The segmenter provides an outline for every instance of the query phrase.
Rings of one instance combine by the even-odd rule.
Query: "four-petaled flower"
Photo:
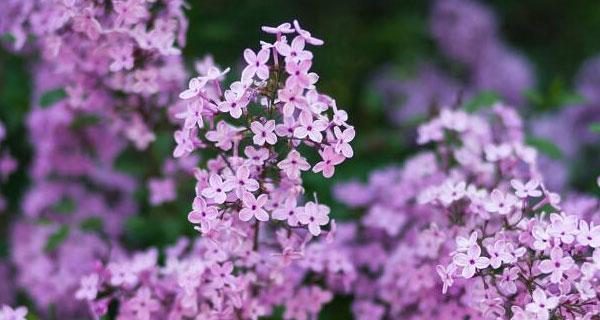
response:
[[[327,147],[323,150],[320,150],[319,153],[322,157],[322,161],[318,162],[313,168],[313,172],[317,173],[322,172],[324,177],[328,178],[332,177],[335,171],[335,165],[342,163],[345,159],[343,155],[336,153],[332,147]]]
[[[310,165],[305,158],[301,156],[299,152],[295,150],[291,150],[288,155],[287,158],[278,163],[278,167],[284,171],[289,178],[294,179],[299,178],[301,171],[306,171],[310,169]]]
[[[511,186],[515,189],[515,193],[519,198],[536,197],[541,197],[542,193],[538,188],[540,184],[538,180],[534,179],[530,180],[524,184],[519,180],[513,179],[511,182]]]
[[[180,119],[184,119],[184,128],[189,129],[194,128],[197,124],[198,128],[203,128],[204,125],[202,115],[204,105],[202,100],[196,100],[188,103],[186,111],[176,115],[176,118]]]
[[[481,248],[477,245],[472,245],[467,251],[466,253],[456,253],[453,258],[453,263],[458,266],[463,268],[462,272],[462,276],[467,279],[473,277],[477,269],[486,269],[489,265],[489,258],[480,256],[481,254]]]
[[[195,197],[192,206],[192,211],[188,215],[188,220],[192,223],[197,224],[205,222],[208,220],[215,220],[218,216],[218,211],[216,207],[207,205],[205,200],[201,197]]]
[[[307,225],[309,230],[312,235],[317,236],[321,233],[321,226],[326,225],[329,221],[329,213],[330,209],[326,206],[317,203],[311,202],[307,202],[301,211],[298,215],[298,219],[302,224]]]
[[[269,217],[268,213],[263,208],[268,200],[268,195],[264,194],[259,195],[257,198],[252,194],[248,192],[245,192],[242,197],[242,201],[244,206],[239,212],[239,216],[240,220],[245,221],[249,221],[254,217],[260,221],[268,221]]]
[[[244,52],[244,59],[248,65],[243,70],[241,79],[243,83],[250,83],[255,75],[262,80],[268,79],[269,75],[269,69],[266,63],[269,59],[269,49],[262,49],[256,54],[250,49],[246,49]]]
[[[79,300],[84,300],[91,301],[95,299],[97,295],[98,291],[99,278],[98,274],[94,273],[87,276],[82,277],[80,281],[80,285],[79,289],[75,292],[75,298]]]
[[[549,320],[549,311],[557,307],[560,300],[556,297],[548,297],[545,291],[539,288],[536,288],[533,293],[532,296],[533,301],[526,305],[526,310],[533,313],[537,316],[536,319],[541,320]]]
[[[299,120],[299,125],[294,131],[294,137],[302,139],[308,136],[310,140],[319,143],[324,139],[321,132],[327,128],[327,122],[323,120],[313,120],[311,113],[307,111],[303,111],[300,115]]]
[[[216,174],[212,174],[209,179],[209,187],[203,189],[201,194],[205,197],[213,200],[216,204],[221,204],[225,202],[227,197],[227,193],[235,188],[235,185],[231,181],[227,181],[223,182],[223,180],[220,176]]]
[[[441,265],[436,265],[436,270],[438,274],[442,280],[443,285],[442,292],[444,294],[446,293],[448,288],[452,286],[454,282],[453,276],[456,269],[456,265],[452,264],[450,264],[445,268]]]
[[[275,120],[268,120],[264,125],[257,121],[251,122],[251,129],[254,134],[253,139],[254,144],[261,146],[265,144],[265,142],[269,144],[274,145],[277,141],[277,137],[274,132],[275,128]]]
[[[546,273],[551,273],[550,280],[553,283],[559,283],[561,280],[564,272],[570,269],[574,264],[574,260],[569,256],[563,256],[563,250],[559,247],[554,247],[550,252],[550,259],[547,259],[540,262],[539,268],[541,272]]]
[[[505,194],[501,191],[495,188],[490,195],[490,201],[485,206],[486,210],[492,213],[497,213],[501,215],[505,215],[509,214],[517,203],[517,198],[509,193]]]

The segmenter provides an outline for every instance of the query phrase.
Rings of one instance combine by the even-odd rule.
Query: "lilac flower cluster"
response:
[[[112,256],[109,263],[82,279],[77,298],[88,301],[95,316],[107,314],[110,303],[118,302],[117,318],[121,319],[180,319],[192,317],[206,319],[253,319],[273,313],[277,306],[285,306],[284,319],[313,319],[319,312],[321,306],[332,299],[332,293],[317,286],[314,278],[330,279],[345,265],[333,257],[326,258],[310,240],[325,233],[332,238],[334,226],[329,217],[330,209],[316,200],[303,202],[302,172],[311,170],[328,178],[334,174],[335,167],[354,154],[350,144],[354,137],[354,128],[347,123],[347,114],[336,106],[335,100],[316,91],[317,74],[311,71],[313,55],[306,45],[322,45],[323,41],[314,37],[295,21],[274,27],[263,27],[263,31],[276,37],[273,43],[261,42],[261,50],[246,49],[243,56],[247,64],[241,74],[241,79],[232,83],[224,91],[222,82],[229,69],[221,71],[208,58],[199,69],[200,75],[190,80],[188,89],[179,94],[187,106],[174,116],[182,121],[182,128],[175,133],[176,146],[173,156],[184,159],[198,149],[215,156],[206,161],[206,169],[195,169],[196,193],[188,219],[203,236],[191,245],[186,238],[167,250],[164,266],[159,266],[156,249],[128,256]],[[311,152],[320,154],[321,160],[312,166],[307,159]],[[156,188],[164,188],[164,182],[156,181]],[[305,281],[311,275],[313,281]]]
[[[596,57],[583,63],[575,78],[575,92],[583,98],[583,102],[573,105],[569,105],[558,111],[533,118],[530,125],[532,133],[536,136],[550,140],[562,151],[562,159],[553,159],[546,157],[540,158],[540,168],[546,171],[554,171],[553,175],[548,177],[547,185],[555,190],[565,190],[569,179],[569,173],[565,164],[577,161],[579,156],[586,147],[597,145],[600,141],[598,135],[593,133],[588,129],[590,125],[600,121],[600,80],[597,75],[600,68],[600,58]]]
[[[431,151],[422,152],[407,161],[402,168],[390,168],[373,173],[366,185],[355,182],[339,185],[335,191],[338,199],[353,208],[362,208],[365,213],[357,226],[350,224],[338,226],[338,235],[345,229],[349,236],[338,236],[333,251],[350,253],[355,270],[361,270],[351,287],[354,295],[353,309],[356,319],[404,318],[409,319],[555,319],[590,319],[600,313],[598,277],[600,273],[600,227],[585,219],[584,211],[566,211],[585,208],[566,201],[561,209],[560,196],[547,190],[536,166],[537,151],[524,144],[521,121],[515,111],[502,105],[495,105],[487,121],[485,116],[445,109],[435,118],[419,127],[418,143],[434,145]],[[597,204],[591,203],[591,211],[597,210]]]
[[[506,101],[516,104],[524,102],[523,92],[535,86],[535,78],[532,67],[528,61],[505,44],[498,34],[497,23],[493,11],[481,3],[470,0],[439,0],[434,3],[430,19],[430,31],[443,56],[463,66],[466,72],[460,77],[456,77],[431,63],[422,63],[418,65],[415,77],[400,80],[398,76],[386,71],[377,74],[372,86],[385,97],[385,105],[391,107],[390,112],[399,125],[416,117],[425,117],[431,107],[451,106],[460,100],[486,90],[496,92]]]
[[[159,1],[134,0],[112,1],[20,1],[9,0],[0,2],[0,32],[12,34],[15,50],[42,57],[33,67],[32,104],[26,123],[29,139],[33,147],[33,158],[29,173],[31,184],[20,207],[25,216],[11,227],[11,263],[15,268],[16,287],[25,289],[42,314],[53,314],[62,318],[72,318],[89,314],[84,306],[73,298],[81,276],[92,272],[97,260],[118,249],[125,219],[137,211],[134,193],[141,182],[115,168],[116,159],[129,145],[143,151],[155,138],[154,128],[168,120],[166,109],[177,103],[177,95],[187,76],[183,66],[179,48],[184,45],[187,22],[183,12],[184,2],[179,0]]]

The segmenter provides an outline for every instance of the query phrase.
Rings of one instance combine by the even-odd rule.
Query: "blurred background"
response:
[[[333,203],[330,188],[337,182],[353,178],[363,179],[375,168],[399,162],[414,150],[414,127],[428,114],[434,112],[441,106],[462,106],[473,109],[489,106],[501,100],[514,106],[526,120],[529,134],[528,141],[542,151],[554,190],[566,189],[599,194],[595,179],[600,173],[598,129],[600,118],[600,62],[594,58],[600,56],[600,5],[599,1],[514,0],[474,1],[460,4],[450,1],[441,3],[417,0],[388,1],[382,0],[327,0],[269,1],[191,0],[188,15],[190,22],[184,56],[191,71],[195,60],[210,53],[219,65],[239,70],[243,48],[255,46],[262,36],[260,25],[274,25],[297,18],[314,35],[325,40],[325,46],[315,48],[314,70],[320,75],[320,90],[335,98],[338,105],[346,109],[356,129],[355,157],[340,167],[333,179],[325,180],[317,175],[307,175],[307,192],[318,191],[321,201],[331,204],[333,216],[339,219],[351,219],[352,213]],[[7,147],[19,162],[19,168],[0,188],[7,201],[7,211],[15,213],[28,184],[26,168],[32,155],[24,125],[30,102],[30,71],[25,59],[0,48],[0,118],[6,125],[8,133]],[[142,212],[128,221],[126,236],[132,247],[163,246],[174,241],[181,234],[195,234],[184,217],[189,211],[191,181],[187,190],[180,190],[179,201],[156,207],[147,205],[147,190],[140,190],[137,198]],[[136,164],[139,159],[164,158],[170,156],[173,145],[170,135],[164,134],[146,153],[125,153],[121,162],[123,170],[135,175],[148,176]],[[0,215],[0,258],[9,255],[5,229],[12,215]]]

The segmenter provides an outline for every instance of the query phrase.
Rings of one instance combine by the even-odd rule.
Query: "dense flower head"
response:
[[[129,148],[144,150],[156,139],[156,125],[168,126],[166,109],[177,103],[177,95],[186,77],[180,50],[184,45],[187,26],[183,1],[155,1],[135,0],[113,1],[10,1],[0,2],[0,33],[13,36],[12,49],[32,59],[40,57],[33,65],[31,109],[26,118],[27,137],[32,145],[33,156],[29,170],[31,183],[20,206],[25,217],[16,223],[11,234],[11,261],[16,267],[15,277],[18,288],[26,288],[37,308],[45,313],[52,305],[57,315],[68,318],[86,314],[85,306],[73,299],[80,277],[92,272],[96,259],[107,256],[108,248],[118,248],[125,220],[138,210],[133,194],[144,182],[118,170],[115,165],[118,157]],[[160,172],[165,176],[150,179],[151,204],[156,205],[172,199],[173,186],[168,183],[177,173]],[[15,164],[3,148],[0,152],[0,181],[15,170]],[[6,136],[2,126],[0,140]],[[85,232],[92,226],[93,232]]]
[[[355,136],[354,128],[347,123],[348,115],[337,107],[335,100],[317,91],[318,74],[311,70],[313,56],[308,46],[324,44],[295,22],[274,27],[264,27],[265,32],[275,35],[275,42],[261,42],[260,50],[246,49],[243,55],[246,64],[238,81],[225,85],[230,69],[221,70],[208,58],[198,69],[200,75],[189,80],[189,87],[179,95],[183,102],[174,116],[182,125],[173,135],[177,144],[172,155],[179,159],[186,159],[198,150],[215,155],[202,162],[206,164],[193,170],[196,178],[195,197],[188,219],[202,236],[191,245],[185,238],[166,252],[165,264],[158,263],[156,249],[127,256],[113,256],[108,264],[82,279],[77,295],[79,299],[89,301],[94,315],[105,315],[109,301],[119,301],[118,316],[124,318],[160,318],[179,319],[187,317],[226,319],[253,319],[273,313],[276,306],[285,306],[284,319],[307,319],[315,317],[323,305],[332,299],[331,291],[303,282],[310,275],[321,278],[335,287],[339,283],[346,283],[355,270],[344,255],[323,256],[327,249],[323,234],[332,239],[336,225],[329,219],[330,208],[318,201],[317,195],[303,199],[302,175],[311,170],[328,178],[334,174],[336,166],[354,155],[350,144]],[[168,201],[173,193],[170,180],[152,180],[150,186],[156,202]],[[322,158],[311,164],[308,159],[316,156]]]
[[[537,151],[524,144],[521,123],[513,110],[503,105],[495,105],[490,111],[472,115],[459,110],[443,109],[440,114],[419,127],[418,143],[434,146],[406,161],[403,167],[386,169],[374,172],[366,185],[355,182],[339,186],[335,194],[339,200],[354,208],[364,208],[364,213],[358,229],[350,223],[338,225],[338,230],[351,228],[353,236],[345,238],[338,235],[336,251],[352,250],[351,258],[355,270],[362,270],[350,286],[356,298],[353,304],[354,316],[359,319],[409,318],[414,319],[456,319],[466,317],[473,319],[549,319],[552,315],[567,319],[599,314],[600,308],[597,298],[599,289],[596,278],[600,270],[595,257],[599,252],[600,227],[589,221],[587,211],[597,210],[597,203],[576,205],[572,200],[565,201],[563,206],[558,195],[547,190],[543,175],[536,166]],[[374,311],[367,314],[363,308]]]

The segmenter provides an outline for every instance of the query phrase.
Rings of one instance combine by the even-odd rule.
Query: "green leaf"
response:
[[[55,213],[62,214],[70,214],[74,212],[76,208],[76,203],[70,198],[65,198],[67,197],[63,198],[53,206],[53,210]]]
[[[600,135],[600,122],[596,122],[589,125],[589,130],[594,133],[599,133]]]
[[[67,95],[64,89],[61,88],[48,91],[47,91],[41,95],[40,100],[40,106],[44,108],[48,107],[65,98]]]
[[[83,128],[87,126],[96,124],[100,122],[100,118],[95,115],[91,114],[89,115],[81,115],[75,118],[71,124],[71,128],[74,129],[78,129]]]
[[[490,107],[500,100],[499,96],[495,92],[491,91],[483,91],[474,97],[464,105],[464,109],[468,112],[472,113],[476,112],[481,109]]]
[[[2,41],[11,42],[15,42],[16,40],[16,38],[10,33],[5,33],[0,36],[0,37]]]
[[[50,252],[56,250],[60,244],[64,242],[67,238],[70,232],[70,228],[66,225],[62,225],[57,231],[48,237],[45,248],[45,251]]]
[[[536,149],[554,159],[559,159],[563,157],[563,154],[560,148],[551,141],[543,138],[533,137],[529,137],[526,139],[526,143],[531,146],[536,148]]]
[[[91,217],[82,221],[80,225],[81,229],[86,232],[98,232],[98,233],[103,231],[104,224],[102,219],[98,217]]]

